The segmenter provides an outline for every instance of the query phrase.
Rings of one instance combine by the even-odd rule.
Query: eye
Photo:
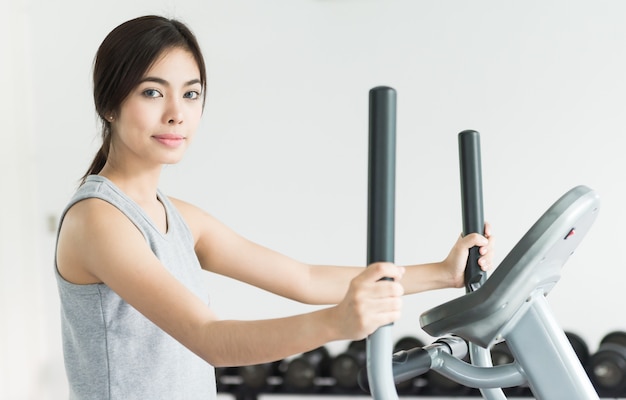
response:
[[[184,98],[195,100],[199,98],[200,97],[200,93],[197,91],[189,91],[185,93]]]
[[[147,89],[143,91],[142,94],[147,97],[154,98],[162,96],[162,95],[158,90],[154,89]]]

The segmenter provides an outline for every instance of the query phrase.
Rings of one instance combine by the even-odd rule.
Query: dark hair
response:
[[[172,48],[181,48],[189,51],[193,56],[199,68],[203,97],[203,105],[206,98],[206,69],[201,50],[195,36],[185,24],[177,20],[152,15],[148,15],[126,21],[111,31],[100,45],[95,57],[93,71],[93,92],[95,108],[102,125],[102,145],[82,179],[82,183],[88,175],[99,173],[106,163],[111,141],[111,124],[107,117],[118,113],[122,103],[143,77],[146,71],[150,68],[163,52]]]

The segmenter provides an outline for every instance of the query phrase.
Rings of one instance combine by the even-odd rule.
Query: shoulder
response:
[[[188,226],[193,235],[196,251],[201,259],[209,253],[216,254],[221,254],[228,249],[232,250],[239,247],[244,241],[242,237],[217,218],[204,210],[194,205],[179,199],[173,198],[168,196],[168,198],[180,213]]]
[[[69,281],[82,284],[99,282],[94,266],[99,265],[109,257],[114,255],[120,247],[132,244],[145,245],[145,241],[137,228],[118,208],[104,200],[96,198],[87,198],[72,205],[66,212],[61,222],[57,243],[57,267],[62,276]]]
[[[123,225],[130,222],[128,219],[117,207],[103,199],[93,197],[81,200],[72,205],[66,212],[63,218],[60,233],[77,231],[83,234],[90,232],[96,233],[100,230],[110,228],[114,225]]]
[[[210,218],[209,214],[200,208],[188,202],[174,197],[169,196],[167,197],[181,215],[194,234],[194,237],[197,230],[203,225],[208,218]]]
[[[204,211],[198,207],[186,201],[170,196],[166,196],[176,208],[179,212],[185,216],[189,215],[190,217],[197,216],[204,213]]]
[[[210,231],[222,227],[218,220],[206,211],[195,205],[183,200],[169,196],[167,197],[181,215],[183,219],[191,231],[196,242]]]

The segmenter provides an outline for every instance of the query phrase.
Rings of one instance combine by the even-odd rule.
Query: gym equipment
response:
[[[545,297],[558,281],[562,267],[595,221],[599,207],[599,198],[595,192],[584,186],[577,186],[563,195],[544,213],[514,247],[488,279],[470,270],[466,275],[467,294],[423,313],[419,319],[423,330],[432,336],[441,338],[428,346],[391,355],[392,325],[383,326],[367,338],[366,381],[374,399],[398,399],[394,381],[421,375],[431,369],[465,386],[479,389],[485,399],[506,399],[502,388],[528,384],[536,399],[599,399],[597,394],[563,330],[558,326]],[[368,263],[379,261],[393,261],[395,175],[395,122],[396,94],[394,88],[377,87],[370,90],[368,222]],[[463,214],[468,216],[482,206],[482,200],[474,197],[481,194],[480,179],[469,180],[469,186],[474,186],[473,194],[466,194],[467,188],[463,185]],[[467,142],[477,145],[478,133],[473,130],[459,133],[460,150],[470,159],[461,162],[461,168],[474,165],[475,173],[480,161],[471,155],[481,154],[475,151],[464,152]],[[506,341],[514,359],[511,363],[493,367],[489,347],[502,340]],[[478,224],[483,217],[474,214],[470,219]],[[471,363],[461,361],[469,351]]]
[[[219,367],[215,368],[215,372],[217,392],[224,392],[224,393],[232,391],[235,387],[241,384],[241,378],[237,374],[237,367]]]
[[[428,380],[425,375],[423,376],[417,377],[400,382],[395,383],[397,393],[403,395],[407,395],[411,394],[414,395],[420,393],[427,385]],[[405,336],[398,339],[393,347],[393,353],[395,354],[402,351],[407,351],[416,348],[422,348],[425,344],[415,336]]]
[[[496,343],[490,348],[491,359],[494,366],[504,365],[512,363],[515,361],[513,356],[505,340],[500,342]],[[522,385],[506,388],[502,388],[503,393],[507,396],[518,397],[530,397],[533,395],[527,385]]]
[[[371,89],[369,95],[369,139],[368,194],[367,245],[367,264],[378,262],[394,262],[395,228],[395,166],[396,144],[396,90],[382,86]],[[398,397],[395,389],[392,365],[388,360],[392,350],[392,342],[393,338],[392,325],[387,325],[379,328],[367,338],[366,347],[367,360],[366,367],[368,386],[374,399],[391,399]]]
[[[256,392],[273,392],[282,382],[281,374],[279,370],[282,360],[279,361],[238,367],[237,372],[241,379],[241,383],[242,387],[249,391]]]
[[[484,227],[481,162],[480,139],[478,132],[469,130],[461,132],[458,136],[461,193],[462,207],[462,216],[463,236],[472,233],[484,233]],[[465,286],[468,293],[478,289],[487,279],[487,273],[482,271],[477,261],[480,257],[478,246],[470,249],[465,271]]]
[[[424,375],[428,381],[428,385],[424,394],[433,397],[475,397],[474,389],[463,385],[447,377],[442,375],[431,369]]]
[[[364,367],[366,360],[366,341],[364,339],[350,342],[347,348],[344,352],[338,354],[332,359],[330,367],[330,375],[335,381],[335,389],[340,392],[353,393],[359,389],[358,380],[359,371]]]
[[[423,347],[425,344],[421,340],[416,337],[412,336],[405,336],[397,340],[393,347],[393,352],[395,353],[399,351],[408,350],[417,347]]]
[[[282,364],[283,360],[273,362],[235,367],[221,367],[215,369],[216,375],[217,389],[218,393],[230,393],[234,395],[237,400],[257,400],[257,393],[269,393],[279,391],[281,387],[282,381],[281,373],[279,368]]]
[[[331,359],[328,349],[324,346],[322,346],[304,353],[288,362],[283,377],[283,390],[287,392],[304,393],[317,392],[327,386],[319,382],[320,379],[328,378]]]
[[[584,369],[586,370],[589,362],[590,354],[588,346],[586,342],[577,334],[573,332],[569,331],[565,331],[565,334],[575,353]]]
[[[604,336],[596,353],[591,356],[589,362],[589,370],[591,379],[594,385],[597,389],[600,395],[608,397],[617,397],[626,395],[626,332],[615,331],[611,332]]]

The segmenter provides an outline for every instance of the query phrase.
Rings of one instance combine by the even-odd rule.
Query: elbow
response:
[[[214,367],[229,367],[237,365],[237,343],[231,329],[227,329],[232,323],[228,321],[223,321],[213,320],[203,325],[201,329],[197,330],[189,342],[188,348],[199,357]]]
[[[218,351],[215,351],[215,349],[211,349],[212,346],[200,346],[203,348],[195,348],[197,349],[190,348],[190,350],[203,360],[212,366],[217,368],[234,366],[231,359],[230,361],[225,357],[220,355]]]

